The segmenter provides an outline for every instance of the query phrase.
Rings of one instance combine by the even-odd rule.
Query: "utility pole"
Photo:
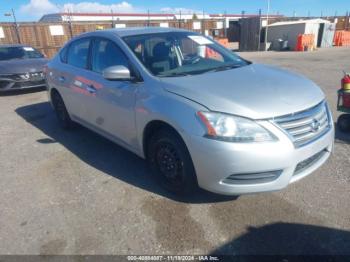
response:
[[[267,0],[267,10],[266,21],[265,36],[265,51],[269,50],[268,49],[267,44],[268,31],[269,21],[270,3],[270,0]]]
[[[17,40],[20,45],[21,42],[19,30],[19,26],[17,22],[14,9],[12,7],[11,12],[12,13],[6,13],[3,15],[8,16],[12,16],[14,21],[14,23],[16,34]]]
[[[205,13],[203,9],[202,14],[202,32],[204,36],[205,34]]]
[[[179,28],[182,28],[182,23],[181,18],[182,20],[182,14],[180,9],[179,14]]]
[[[150,11],[148,8],[148,20],[147,25],[149,28],[150,24]]]
[[[19,26],[17,22],[17,19],[16,18],[14,9],[12,7],[11,12],[12,10],[12,15],[14,20],[16,31],[17,36],[18,40],[18,43],[21,43],[20,35],[19,30]]]
[[[68,10],[68,24],[69,26],[70,38],[74,37],[73,36],[72,21],[71,13],[69,9]]]
[[[224,14],[224,35],[226,39],[227,37],[227,12],[225,9]]]
[[[259,9],[259,16],[260,20],[259,31],[259,35],[258,40],[259,38],[258,43],[258,51],[260,51],[261,45],[261,39],[262,23],[262,15],[261,17],[262,13],[262,11],[263,10]]]
[[[111,25],[113,29],[115,27],[114,18],[113,10],[111,8],[111,16],[112,20]]]

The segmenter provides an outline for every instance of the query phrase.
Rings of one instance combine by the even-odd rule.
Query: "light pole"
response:
[[[147,27],[150,27],[150,10],[148,9],[147,13],[148,19],[147,23]]]
[[[265,51],[269,50],[268,49],[267,44],[268,30],[269,20],[270,4],[270,0],[267,0],[267,7],[266,22],[265,37]]]
[[[224,14],[225,18],[224,19],[224,35],[226,39],[227,37],[227,12],[225,9]]]
[[[18,24],[16,18],[14,9],[12,7],[11,12],[12,13],[5,13],[4,15],[9,17],[12,16],[13,18],[16,32],[16,36],[17,36],[18,43],[21,43],[19,31]]]
[[[111,24],[112,28],[115,28],[114,16],[113,11],[111,8],[111,17],[112,21]]]

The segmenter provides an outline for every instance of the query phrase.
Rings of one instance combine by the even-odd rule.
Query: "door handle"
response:
[[[62,83],[65,82],[65,77],[63,76],[59,76],[58,79],[58,81]]]
[[[86,89],[89,93],[94,94],[96,93],[97,89],[92,85],[87,85]]]

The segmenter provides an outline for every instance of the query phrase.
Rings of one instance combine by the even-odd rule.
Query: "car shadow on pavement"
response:
[[[338,143],[346,144],[350,144],[350,132],[348,133],[343,132],[340,130],[339,129],[336,122],[334,123],[335,129],[335,142]]]
[[[259,227],[248,227],[247,232],[211,252],[211,255],[279,255],[281,256],[309,255],[346,256],[349,260],[350,252],[350,232],[326,227],[311,225],[279,222]],[[310,261],[310,257],[304,260],[294,256],[294,260],[282,259],[277,261]],[[327,260],[328,261],[349,261],[338,256],[339,260]],[[319,256],[317,260],[312,261],[326,261],[326,260],[320,260]],[[269,260],[260,260],[264,262]]]
[[[46,87],[35,87],[37,88],[23,89],[11,90],[3,92],[0,92],[0,96],[4,96],[2,97],[9,96],[14,96],[26,94],[35,93],[37,92],[46,91]]]
[[[190,203],[211,203],[236,200],[238,197],[217,195],[203,190],[199,190],[193,196],[183,197],[176,196],[162,189],[155,181],[148,169],[145,161],[134,154],[91,131],[83,127],[78,127],[70,131],[63,130],[59,125],[53,110],[48,102],[41,103],[24,106],[16,109],[16,113],[28,122],[43,132],[49,138],[44,138],[32,142],[35,143],[48,144],[59,143],[87,164],[101,171],[106,174],[114,177],[135,186],[179,202]]]

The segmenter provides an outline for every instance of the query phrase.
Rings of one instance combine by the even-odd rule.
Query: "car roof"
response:
[[[152,27],[133,27],[131,28],[122,28],[112,29],[102,30],[86,33],[84,34],[85,36],[90,35],[98,35],[111,34],[115,34],[121,37],[137,35],[148,34],[158,33],[177,32],[189,32],[191,31],[176,28],[172,28]]]

